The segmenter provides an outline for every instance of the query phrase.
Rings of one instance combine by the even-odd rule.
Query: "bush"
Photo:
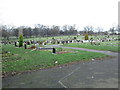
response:
[[[19,47],[22,47],[23,45],[23,38],[22,33],[19,37]]]
[[[89,40],[88,34],[85,35],[85,40]]]
[[[93,37],[91,37],[90,40],[93,40]]]
[[[54,39],[56,38],[52,37],[53,40],[56,40]]]
[[[73,37],[73,39],[78,39],[75,37]]]

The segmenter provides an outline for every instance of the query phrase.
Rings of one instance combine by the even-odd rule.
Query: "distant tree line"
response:
[[[17,38],[18,38],[19,29],[22,29],[23,31],[23,35],[25,38],[36,37],[49,37],[53,36],[68,35],[76,35],[80,34],[81,35],[85,35],[87,33],[89,35],[108,35],[110,33],[111,35],[115,35],[117,34],[116,31],[119,32],[120,30],[120,26],[110,28],[108,31],[103,31],[103,29],[99,27],[98,27],[96,32],[95,30],[92,26],[88,26],[84,27],[84,30],[80,31],[78,31],[75,24],[73,25],[55,26],[57,25],[50,26],[46,26],[41,24],[36,24],[34,28],[33,28],[26,26],[14,27],[13,25],[12,27],[5,25],[0,25],[0,33],[2,33],[2,37],[8,40],[9,40],[9,37],[14,36]]]

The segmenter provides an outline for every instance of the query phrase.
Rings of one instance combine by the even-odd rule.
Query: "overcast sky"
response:
[[[103,27],[105,31],[106,30],[107,30],[111,27],[117,25],[118,21],[118,1],[120,0],[0,0],[0,23],[3,24],[19,26],[22,25],[27,25],[31,26],[35,24],[54,25],[66,25],[64,24],[71,25],[76,24],[77,27],[81,30],[84,26],[91,25],[94,27]]]

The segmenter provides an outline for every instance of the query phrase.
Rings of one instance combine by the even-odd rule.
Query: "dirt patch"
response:
[[[71,52],[65,51],[59,51],[55,53],[58,54],[70,53]]]
[[[20,56],[18,54],[14,54],[14,56]]]
[[[59,51],[57,52],[55,53],[57,54],[61,54],[68,53],[77,52],[75,51]]]

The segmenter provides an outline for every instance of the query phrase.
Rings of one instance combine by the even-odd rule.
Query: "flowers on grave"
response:
[[[95,59],[92,59],[93,62]]]
[[[59,63],[57,62],[59,61],[55,61],[55,64]]]
[[[28,48],[29,49],[35,49],[37,47],[34,45]]]

